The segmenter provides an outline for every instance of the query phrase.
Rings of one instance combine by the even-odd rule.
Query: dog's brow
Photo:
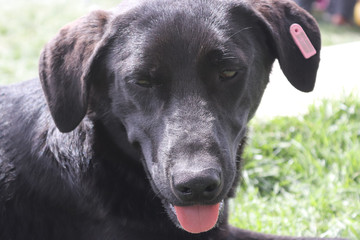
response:
[[[241,58],[239,58],[239,56],[234,55],[234,53],[230,50],[226,49],[228,50],[224,50],[218,51],[218,53],[214,59],[214,63],[218,65],[228,64],[232,64],[237,65],[243,62]]]
[[[243,28],[240,30],[234,33],[227,38],[226,41],[228,41],[235,36],[243,32],[244,31],[252,29],[254,27],[247,27]]]

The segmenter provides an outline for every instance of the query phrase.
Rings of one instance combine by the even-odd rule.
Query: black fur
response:
[[[245,144],[246,126],[254,114],[267,84],[273,61],[278,58],[282,68],[291,83],[301,91],[312,91],[319,61],[320,41],[319,31],[313,18],[290,1],[251,0],[247,1],[192,0],[138,1],[138,5],[125,10],[125,4],[111,11],[96,11],[63,28],[55,38],[44,47],[39,64],[40,78],[18,84],[0,87],[0,240],[121,239],[127,240],[148,239],[209,239],[224,240],[257,239],[293,239],[255,233],[230,227],[227,222],[227,201],[234,193],[238,181],[241,162],[239,157]],[[181,229],[171,205],[213,204],[222,202],[221,213],[216,227],[205,233],[191,234]],[[289,26],[295,22],[301,24],[318,51],[317,55],[308,60],[304,59],[289,35]],[[214,177],[218,184],[205,194],[183,196],[178,183],[188,182],[200,186],[194,180]],[[236,71],[234,76],[224,77],[224,71]]]

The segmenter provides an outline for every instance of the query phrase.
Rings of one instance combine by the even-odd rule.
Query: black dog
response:
[[[255,113],[267,84],[273,61],[278,58],[283,71],[293,86],[304,92],[313,90],[319,61],[320,37],[317,25],[311,16],[288,0],[160,0],[150,1],[146,0],[133,5],[125,3],[112,11],[96,11],[67,26],[45,47],[40,60],[40,81],[34,80],[11,86],[5,86],[0,89],[0,240],[69,240],[73,239],[100,240],[126,240],[151,239],[156,240],[199,239],[203,240],[278,239],[294,239],[266,235],[233,228],[227,224],[227,199],[233,195],[238,181],[240,165],[239,155],[244,144],[247,123]],[[309,59],[304,58],[291,36],[289,29],[292,23],[300,23],[317,50],[317,54]]]

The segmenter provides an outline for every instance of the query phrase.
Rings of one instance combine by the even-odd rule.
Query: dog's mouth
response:
[[[173,213],[176,217],[178,221],[181,228],[190,233],[196,234],[208,231],[212,229],[217,225],[219,217],[223,209],[224,201],[213,205],[203,205],[181,206],[175,206],[170,203],[170,208]]]

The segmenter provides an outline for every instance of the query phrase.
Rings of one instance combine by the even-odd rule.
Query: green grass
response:
[[[242,185],[231,207],[231,223],[243,228],[264,232],[289,235],[341,236],[360,240],[360,100],[353,95],[341,101],[325,101],[322,105],[311,108],[309,113],[301,118],[283,117],[264,122],[256,120],[251,123],[249,145],[246,150]],[[10,1],[0,0],[0,84],[6,84],[20,81],[37,76],[37,67],[39,54],[44,44],[56,34],[60,27],[86,13],[96,5],[102,8],[114,7],[118,1],[113,0],[99,1],[52,0],[50,5],[49,0],[18,0]],[[323,45],[330,45],[360,40],[360,27],[335,27],[327,23],[320,21]]]
[[[360,41],[360,27],[358,26],[347,25],[343,26],[335,26],[331,24],[328,22],[321,20],[318,21],[321,30],[322,36],[322,46],[326,46],[345,43],[349,42]]]
[[[338,236],[360,239],[360,98],[351,95],[342,101],[324,101],[319,107],[311,106],[309,113],[300,118],[294,117],[279,117],[266,122],[255,120],[251,125],[249,146],[246,150],[243,177],[243,184],[232,207],[231,222],[239,227],[272,233],[289,235],[333,237]]]

